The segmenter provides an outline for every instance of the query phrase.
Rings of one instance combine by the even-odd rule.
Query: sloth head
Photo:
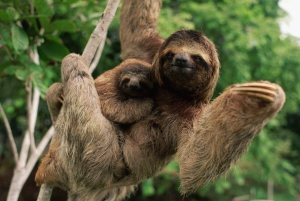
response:
[[[176,92],[197,97],[201,96],[205,100],[210,100],[218,78],[220,66],[215,46],[210,40],[199,31],[191,30],[181,30],[174,33],[165,40],[154,59],[152,75],[153,74],[156,82],[160,85]]]
[[[150,73],[151,65],[145,62],[134,59],[129,59],[122,63],[122,70],[120,76],[119,87],[123,93],[129,96],[134,98],[137,97],[142,97],[149,96],[152,92],[153,87],[153,83],[150,78]]]

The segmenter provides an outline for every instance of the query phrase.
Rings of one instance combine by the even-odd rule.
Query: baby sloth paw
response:
[[[252,83],[237,84],[235,85],[231,88],[233,94],[244,95],[261,99],[264,101],[269,102],[271,103],[275,101],[276,97],[278,96],[278,92],[280,89],[283,90],[277,85],[272,83],[266,82],[254,82]]]

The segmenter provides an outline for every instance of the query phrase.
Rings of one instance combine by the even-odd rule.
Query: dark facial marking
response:
[[[173,57],[174,57],[174,53],[173,53],[169,51],[165,56],[165,58],[164,56],[165,60],[172,61]]]
[[[193,55],[192,58],[194,61],[196,63],[200,65],[206,69],[207,70],[209,70],[210,67],[207,63],[201,56],[197,55]]]

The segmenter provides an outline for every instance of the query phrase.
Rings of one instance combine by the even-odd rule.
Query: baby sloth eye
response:
[[[121,80],[121,85],[124,84],[125,84],[129,83],[130,79],[131,78],[125,77]]]

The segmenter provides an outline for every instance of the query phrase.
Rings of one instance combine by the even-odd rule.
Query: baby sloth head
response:
[[[121,73],[120,78],[119,87],[124,94],[134,98],[137,97],[142,97],[149,96],[152,92],[153,87],[153,83],[150,78],[150,73],[151,65],[145,62],[133,59],[131,59],[126,62],[125,60],[125,63],[126,67],[124,67]],[[130,60],[130,64],[128,64],[129,62]]]
[[[201,32],[193,30],[181,30],[174,33],[165,40],[154,60],[154,66],[153,71],[155,79],[159,85],[164,86],[170,89],[187,95],[206,96],[212,96],[213,91],[218,78],[219,70],[219,64],[218,55],[214,44],[205,36]]]

